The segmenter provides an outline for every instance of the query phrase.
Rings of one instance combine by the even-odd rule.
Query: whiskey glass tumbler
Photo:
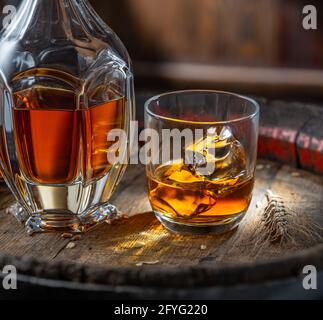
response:
[[[167,93],[154,97],[147,101],[145,107],[145,124],[148,136],[153,137],[147,161],[148,194],[152,208],[156,216],[165,227],[173,232],[191,234],[221,233],[229,231],[237,227],[249,208],[254,185],[257,154],[259,115],[259,106],[254,100],[235,94],[223,92],[200,90]]]
[[[117,210],[108,202],[124,171],[127,161],[127,152],[122,152],[123,158],[112,163],[107,160],[109,152],[117,152],[114,142],[108,142],[108,133],[115,129],[122,130],[126,133],[127,140],[125,144],[129,146],[129,130],[130,122],[134,117],[134,100],[133,77],[129,55],[118,37],[100,18],[87,0],[23,0],[11,24],[3,30],[0,41],[1,54],[0,59],[0,157],[1,171],[8,186],[17,200],[19,205],[14,214],[25,223],[28,233],[49,231],[82,232],[116,215]]]

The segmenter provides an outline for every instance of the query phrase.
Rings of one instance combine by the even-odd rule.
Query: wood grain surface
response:
[[[285,244],[273,243],[258,250],[252,235],[256,232],[260,225],[266,203],[266,193],[268,189],[280,196],[287,207],[301,218],[300,223],[311,221],[316,225],[315,233],[322,235],[323,217],[322,205],[323,183],[323,178],[306,172],[296,170],[290,167],[267,161],[260,161],[258,165],[256,185],[252,204],[245,218],[238,229],[225,235],[195,237],[174,235],[165,230],[153,215],[146,194],[146,181],[144,168],[140,166],[130,166],[127,171],[111,202],[131,218],[117,221],[111,224],[104,224],[83,235],[81,240],[74,241],[75,247],[68,249],[71,239],[63,239],[61,234],[38,234],[31,237],[26,234],[23,227],[9,214],[3,210],[0,214],[0,253],[21,257],[32,257],[50,262],[76,262],[110,268],[126,267],[145,268],[150,268],[166,266],[185,266],[234,264],[282,257],[314,246],[322,242],[320,238],[308,236],[304,239],[298,227],[293,234],[293,240]],[[5,188],[1,188],[1,208],[5,209],[13,199]]]

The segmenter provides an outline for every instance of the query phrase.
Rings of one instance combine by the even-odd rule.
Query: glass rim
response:
[[[214,90],[195,89],[193,90],[184,90],[174,91],[168,92],[153,96],[145,102],[144,107],[146,113],[155,118],[172,122],[193,124],[200,125],[223,125],[236,123],[243,122],[249,120],[251,120],[260,115],[260,106],[258,102],[252,98],[239,94],[231,92],[226,91]],[[255,108],[254,112],[249,115],[244,116],[239,118],[225,121],[197,121],[178,119],[174,117],[168,117],[156,114],[150,109],[150,105],[152,102],[164,97],[177,95],[180,94],[190,94],[188,93],[214,94],[218,94],[225,95],[238,98],[244,101],[250,102]]]

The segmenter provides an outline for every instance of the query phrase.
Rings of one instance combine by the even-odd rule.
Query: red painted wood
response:
[[[296,143],[297,131],[293,129],[265,126],[261,126],[259,132],[259,147],[258,152],[260,157],[269,159],[273,160],[277,160],[281,162],[290,164],[295,165],[297,164],[297,158]]]
[[[272,160],[277,161],[295,166],[298,164],[298,158],[296,144],[296,140],[301,129],[311,116],[311,112],[303,112],[305,105],[297,103],[288,103],[280,101],[269,102],[263,101],[259,104],[261,105],[259,138],[259,157]]]
[[[318,118],[312,119],[304,126],[299,135],[297,141],[297,147],[300,165],[304,169],[312,171],[323,175],[323,116],[322,119]],[[323,115],[323,108],[322,113]]]

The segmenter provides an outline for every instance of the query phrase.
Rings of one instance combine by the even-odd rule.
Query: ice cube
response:
[[[199,182],[203,181],[203,177],[199,176],[196,176],[190,169],[182,160],[178,160],[180,161],[174,161],[169,167],[165,173],[165,177],[169,180],[173,182],[181,184],[188,183],[192,183]]]
[[[223,127],[220,131],[213,127],[208,130],[207,135],[193,144],[189,145],[186,149],[186,163],[190,164],[189,169],[194,176],[204,176],[206,180],[219,181],[235,179],[245,174],[246,168],[246,160],[244,147],[233,135],[231,129],[228,127]]]

